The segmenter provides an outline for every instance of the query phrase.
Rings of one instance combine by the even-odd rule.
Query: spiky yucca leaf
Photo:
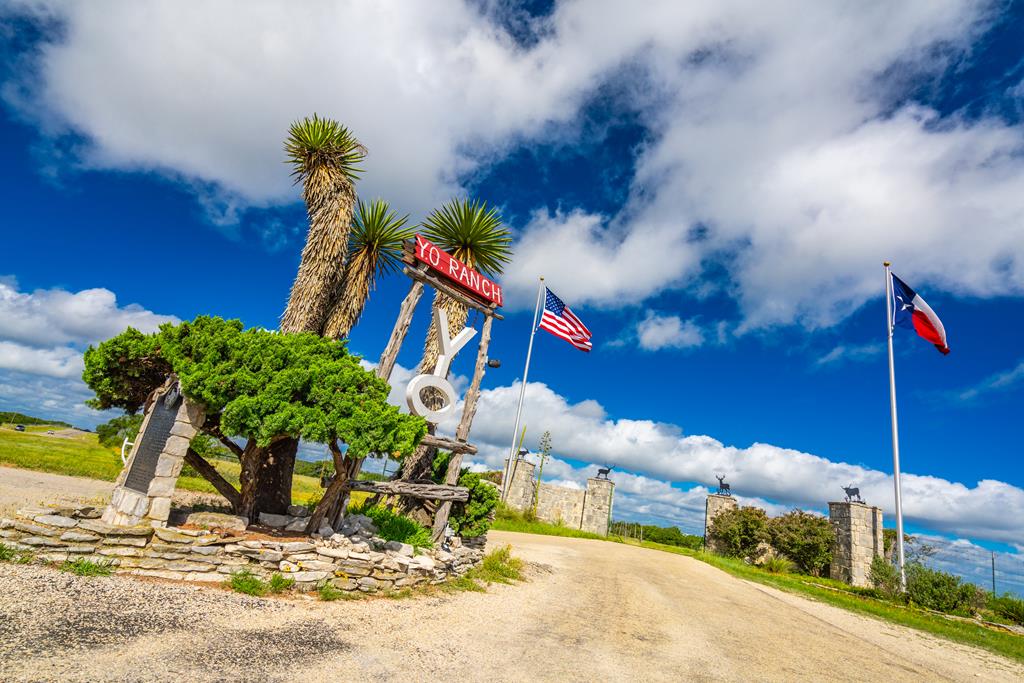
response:
[[[431,213],[423,223],[423,234],[438,246],[470,267],[492,275],[499,275],[511,258],[510,246],[512,239],[510,231],[504,227],[500,216],[495,208],[488,208],[486,202],[454,199]]]
[[[380,277],[395,271],[400,267],[402,254],[403,242],[414,237],[415,229],[407,226],[408,216],[399,218],[386,201],[378,199],[369,204],[359,201],[349,240],[349,254],[340,291],[333,305],[324,328],[324,336],[339,339],[347,336],[352,328],[358,321],[371,291]]]
[[[431,213],[423,223],[423,234],[438,246],[470,267],[492,275],[500,274],[505,266],[511,259],[511,233],[504,226],[496,209],[487,207],[486,202],[454,199]],[[450,333],[454,336],[464,328],[469,312],[464,305],[439,292],[435,294],[434,307],[442,307],[448,315]],[[424,354],[420,366],[422,372],[431,372],[436,364],[437,355],[438,332],[431,321],[424,349]]]
[[[359,177],[359,164],[367,152],[346,127],[333,120],[314,116],[292,123],[285,145],[287,161],[293,165],[293,176],[303,183],[303,198],[306,204],[310,225],[299,268],[281,324],[282,332],[321,332],[333,297],[339,285],[348,254],[348,240],[355,198],[354,181]]]

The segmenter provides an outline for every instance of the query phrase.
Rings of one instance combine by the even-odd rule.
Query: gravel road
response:
[[[903,681],[1024,680],[1024,666],[983,651],[958,645],[735,578],[691,558],[605,542],[491,532],[491,544],[511,544],[517,554],[529,561],[529,581],[515,586],[494,586],[486,593],[465,593],[398,600],[376,599],[323,603],[305,599],[255,599],[212,588],[140,581],[123,577],[78,578],[47,568],[0,564],[0,670],[5,681],[258,680],[262,681],[411,680],[568,680]]]

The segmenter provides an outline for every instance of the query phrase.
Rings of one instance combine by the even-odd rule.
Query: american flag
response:
[[[539,327],[567,341],[578,349],[588,352],[592,349],[591,337],[592,333],[550,289],[545,288],[546,296],[543,313]]]

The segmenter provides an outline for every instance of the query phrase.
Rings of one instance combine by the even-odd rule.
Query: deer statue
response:
[[[724,481],[725,477],[724,475],[721,476],[715,475],[719,483],[719,487],[717,493],[721,495],[731,495],[730,484]]]
[[[852,484],[846,487],[841,487],[844,491],[846,495],[845,500],[847,502],[852,502],[855,497],[856,501],[857,502],[861,503],[865,502],[861,499],[859,489],[858,487],[852,487]]]
[[[610,472],[614,469],[614,465],[611,466],[602,468],[599,468],[597,478],[602,479],[608,480]]]

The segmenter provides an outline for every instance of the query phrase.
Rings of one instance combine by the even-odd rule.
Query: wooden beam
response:
[[[487,316],[484,321],[480,339],[473,378],[465,397],[463,414],[456,431],[456,440],[463,442],[467,440],[476,411],[482,380],[486,370],[487,356],[492,329],[493,317]],[[435,514],[433,530],[433,539],[438,542],[442,537],[450,516],[451,502],[445,500]],[[463,452],[454,452],[449,461],[444,484],[451,485],[457,484],[463,458]]]
[[[419,443],[422,446],[432,447],[449,451],[453,453],[462,453],[477,454],[477,448],[467,442],[440,437],[430,434],[426,434]]]
[[[398,318],[388,343],[378,363],[376,374],[381,379],[388,380],[396,362],[398,353],[407,334],[416,307],[423,292],[423,282],[414,279],[411,287],[401,306]]]
[[[190,447],[187,449],[184,461],[212,484],[217,491],[231,504],[233,511],[237,513],[241,504],[241,496],[238,490],[219,473],[213,466]]]
[[[469,490],[464,487],[442,485],[431,483],[418,483],[399,480],[378,482],[374,481],[349,480],[342,487],[346,489],[356,491],[363,491],[383,495],[396,495],[420,499],[463,502],[469,499]]]
[[[435,275],[428,270],[406,266],[403,270],[404,274],[417,281],[428,284],[447,296],[470,308],[474,309],[490,317],[492,316],[500,320],[504,319],[502,315],[497,313],[494,306],[483,303],[472,297],[459,287],[445,281]]]

